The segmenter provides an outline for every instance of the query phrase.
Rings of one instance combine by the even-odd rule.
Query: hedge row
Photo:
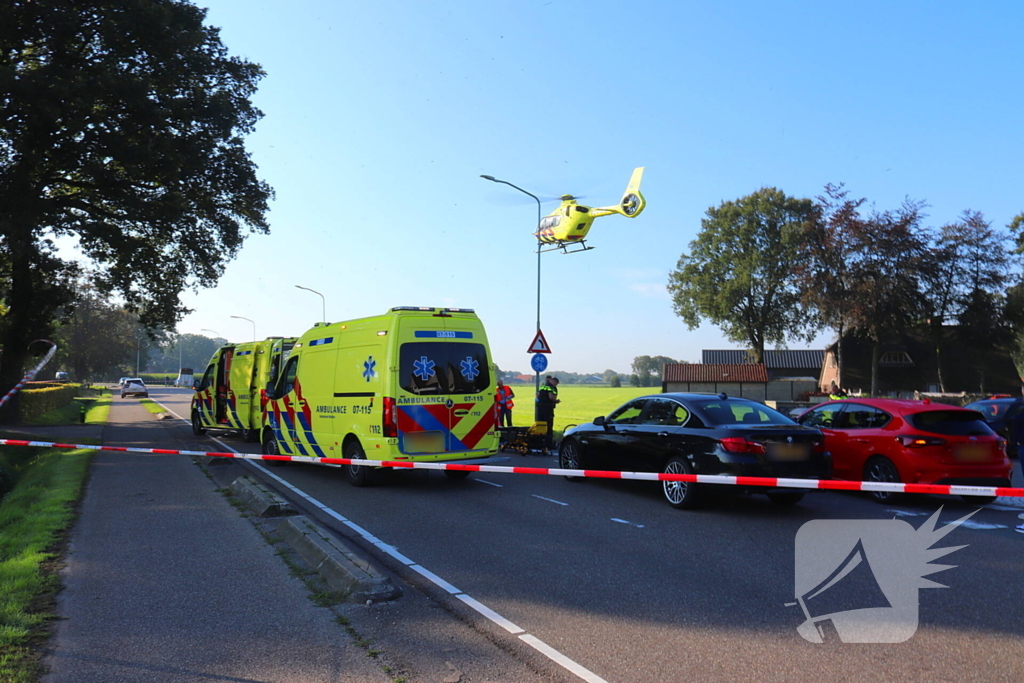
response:
[[[66,406],[80,393],[81,385],[74,383],[63,383],[40,387],[25,388],[20,391],[18,397],[18,417],[20,421],[25,422],[35,419],[53,410]]]

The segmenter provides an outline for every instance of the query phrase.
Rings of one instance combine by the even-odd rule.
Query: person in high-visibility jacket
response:
[[[541,385],[537,395],[537,401],[536,420],[547,423],[546,444],[549,450],[554,448],[554,435],[553,428],[555,407],[560,401],[558,398],[558,386],[559,382],[558,378],[548,375],[546,379],[545,383]]]
[[[514,391],[500,379],[497,379],[496,398],[496,402],[498,406],[498,427],[505,426],[512,427],[512,409],[514,406],[513,399],[515,396]]]

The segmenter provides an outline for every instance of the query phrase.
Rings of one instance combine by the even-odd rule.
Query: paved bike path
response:
[[[391,680],[333,620],[333,612],[310,602],[307,589],[287,568],[250,522],[242,517],[191,458],[178,455],[138,454],[97,451],[61,574],[64,590],[58,595],[58,623],[45,651],[43,683],[143,682],[152,683],[227,681],[234,683],[368,683]],[[186,433],[177,422],[156,420],[136,399],[115,399],[102,435],[103,445],[188,449]]]

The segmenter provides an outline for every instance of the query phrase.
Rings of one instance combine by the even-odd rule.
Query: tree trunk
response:
[[[872,345],[871,372],[871,384],[870,397],[878,397],[878,374],[881,342],[875,340]]]
[[[939,389],[942,394],[946,392],[943,369],[942,354],[942,347],[941,343],[937,343],[935,348],[936,356],[936,364]]]
[[[840,321],[838,329],[838,339],[836,348],[837,368],[837,374],[836,383],[839,388],[844,388],[843,379],[843,364],[842,347],[844,331],[845,331],[843,321]]]

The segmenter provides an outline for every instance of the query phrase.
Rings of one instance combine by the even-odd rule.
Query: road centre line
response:
[[[567,503],[548,498],[535,494],[531,494],[536,498],[563,506],[568,506],[569,504]]]
[[[504,487],[504,485],[493,482],[475,477],[470,480],[477,482],[490,485],[496,487]]]
[[[496,625],[502,628],[556,663],[588,683],[608,683],[605,679],[597,675],[529,633],[498,613],[402,554],[394,547],[377,538],[361,527],[347,519],[326,505],[254,461],[245,461],[252,466],[257,468],[317,508],[353,529],[369,542],[450,594]],[[208,435],[210,439],[221,445],[227,451],[239,453],[236,449],[214,437]],[[190,420],[186,420],[163,405],[165,410],[184,422],[191,424]],[[534,496],[564,506],[569,504],[538,496]]]

